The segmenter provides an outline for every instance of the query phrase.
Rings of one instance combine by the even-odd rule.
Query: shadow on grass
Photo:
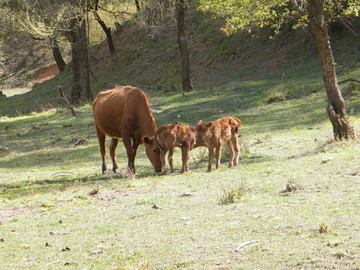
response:
[[[72,187],[82,187],[86,186],[93,187],[96,183],[96,186],[109,185],[116,185],[116,189],[126,189],[133,188],[135,179],[147,178],[147,177],[156,175],[155,173],[147,172],[143,172],[132,177],[131,177],[109,173],[108,175],[103,175],[97,174],[89,176],[81,176],[77,177],[72,175],[62,176],[55,176],[46,178],[41,180],[31,181],[20,181],[14,184],[0,184],[0,198],[12,199],[29,196],[36,194],[42,194],[59,191],[63,191]]]
[[[265,102],[267,95],[272,91],[279,88],[279,83],[276,79],[271,81],[243,82],[240,81],[234,84],[210,91],[203,90],[189,93],[184,96],[178,95],[168,95],[159,107],[164,106],[164,109],[159,113],[154,114],[159,126],[166,123],[174,123],[175,121],[192,125],[196,125],[199,120],[207,121],[212,121],[225,116],[232,115],[239,117],[245,125],[254,125],[262,131],[267,130],[279,130],[286,129],[298,126],[315,125],[327,118],[325,108],[324,93],[322,93],[319,84],[313,87],[303,86],[290,81],[288,82],[281,82],[286,89],[297,88],[292,92],[298,92],[290,100],[267,105]],[[171,103],[171,107],[165,108]],[[303,91],[298,89],[306,89]]]
[[[46,169],[45,167],[57,166],[60,164],[69,164],[72,168],[76,164],[80,164],[88,161],[92,159],[100,159],[100,155],[98,152],[98,145],[91,145],[89,146],[84,146],[72,148],[65,148],[43,149],[35,152],[28,152],[8,157],[9,158],[0,160],[0,167],[8,169],[17,168],[24,168],[28,169],[40,167]]]

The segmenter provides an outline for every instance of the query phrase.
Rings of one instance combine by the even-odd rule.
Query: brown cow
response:
[[[155,135],[155,139],[160,152],[160,158],[162,166],[162,172],[165,172],[165,156],[168,151],[168,160],[170,167],[172,173],[175,172],[173,165],[173,153],[175,147],[180,147],[182,152],[182,172],[189,172],[189,166],[188,162],[189,158],[189,152],[193,147],[196,141],[196,133],[195,128],[186,125],[170,124],[166,124],[161,127],[156,131]]]
[[[151,112],[148,99],[144,92],[138,88],[130,86],[118,86],[113,89],[100,92],[95,99],[93,103],[94,120],[102,158],[102,173],[106,174],[107,171],[105,153],[105,136],[107,135],[112,138],[110,146],[110,155],[112,160],[114,173],[119,173],[115,152],[119,138],[122,138],[127,153],[128,161],[128,169],[129,173],[135,173],[135,168],[134,161],[138,147],[143,141],[144,135],[154,136],[156,129],[156,124]],[[161,171],[161,164],[158,150],[156,148],[154,143],[145,143],[146,153],[156,172]]]
[[[230,154],[229,163],[229,167],[236,166],[238,163],[239,148],[237,135],[238,133],[238,129],[241,125],[241,120],[235,117],[225,117],[206,124],[201,119],[196,126],[197,138],[197,143],[194,147],[205,146],[209,149],[208,171],[211,171],[212,165],[211,165],[214,154],[214,147],[216,151],[216,169],[220,167],[220,159],[222,146],[225,142],[228,146]]]

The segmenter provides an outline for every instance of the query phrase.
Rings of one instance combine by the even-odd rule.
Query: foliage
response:
[[[294,28],[306,25],[308,20],[307,13],[307,9],[308,1],[304,0],[287,1],[279,0],[256,1],[250,0],[232,1],[234,0],[200,0],[200,9],[204,12],[210,12],[219,17],[226,17],[226,25],[224,30],[227,34],[231,34],[240,30],[246,30],[250,32],[255,28],[259,27],[270,26],[278,33],[281,27],[287,23],[292,23]],[[331,21],[344,16],[353,15],[359,16],[360,3],[356,0],[342,1],[332,1],[326,0],[324,3],[328,21]]]

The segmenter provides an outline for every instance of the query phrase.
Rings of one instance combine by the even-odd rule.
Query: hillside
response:
[[[192,34],[188,41],[191,54],[192,74],[195,89],[205,89],[212,90],[231,83],[233,88],[241,87],[242,82],[261,82],[267,79],[277,87],[262,90],[265,100],[272,93],[289,98],[294,98],[310,94],[322,90],[320,61],[309,33],[302,30],[293,31],[287,28],[275,39],[269,39],[269,30],[263,30],[253,33],[256,37],[246,33],[240,33],[227,37],[220,29],[223,22],[210,20],[205,16],[196,12],[191,26]],[[91,61],[92,69],[91,86],[94,93],[100,90],[126,84],[135,85],[151,92],[162,93],[174,91],[181,92],[179,52],[174,32],[163,29],[155,34],[148,29],[127,22],[121,30],[113,33],[117,52],[115,56],[110,57],[105,42],[91,49]],[[35,84],[32,91],[24,95],[3,99],[4,105],[0,110],[0,115],[13,115],[15,111],[19,113],[40,110],[48,106],[57,106],[62,103],[56,87],[61,84],[68,94],[71,86],[71,71],[69,66],[67,71],[53,79],[42,83]],[[354,25],[352,30],[345,28],[334,28],[332,32],[332,44],[337,66],[339,80],[351,77],[357,78],[359,74],[359,65],[356,61],[356,48],[358,44],[357,38],[354,34],[360,26]],[[351,89],[346,91],[357,93],[358,86],[354,85]],[[19,101],[25,105],[20,108],[16,105]],[[6,93],[6,89],[0,88]],[[359,108],[353,108],[356,112]]]

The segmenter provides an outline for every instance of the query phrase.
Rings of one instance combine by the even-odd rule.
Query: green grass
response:
[[[359,261],[360,247],[358,241],[360,218],[359,212],[360,172],[359,162],[360,152],[359,142],[333,142],[331,124],[326,118],[323,94],[317,93],[277,103],[267,104],[263,101],[276,83],[260,81],[226,85],[216,88],[210,96],[207,89],[197,91],[184,96],[176,94],[158,94],[150,96],[158,125],[177,120],[194,125],[200,118],[206,122],[225,115],[238,115],[243,121],[241,143],[249,151],[242,154],[240,166],[228,169],[225,155],[219,170],[206,173],[206,150],[200,148],[191,152],[190,163],[191,173],[161,175],[155,174],[141,146],[136,159],[137,175],[132,178],[111,174],[104,176],[100,174],[100,157],[89,105],[77,108],[78,114],[75,118],[61,108],[19,116],[1,118],[0,129],[1,147],[7,147],[8,151],[0,151],[0,240],[0,263],[1,269],[140,269],[284,269],[356,269],[360,267]],[[126,157],[124,147],[119,143],[118,159],[121,170],[125,174]],[[292,193],[282,193],[289,180],[305,188]],[[356,130],[360,130],[360,115],[355,112],[350,119]],[[175,168],[181,169],[180,151],[175,151]],[[251,240],[259,241],[234,252],[239,245]],[[234,195],[230,203],[224,203],[225,193]],[[320,234],[319,227],[326,223],[327,231]],[[74,147],[81,137],[87,144]]]

